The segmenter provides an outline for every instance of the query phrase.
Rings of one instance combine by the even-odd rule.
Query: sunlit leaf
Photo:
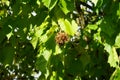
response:
[[[16,78],[16,80],[24,80],[22,79],[29,80],[71,80],[99,80],[103,79],[108,80],[120,80],[120,71],[119,64],[120,42],[120,32],[119,28],[120,24],[120,4],[119,0],[1,0],[0,3],[0,80],[11,80]],[[57,34],[61,32],[65,32],[69,36],[69,40],[66,44],[60,45],[55,42]],[[82,23],[81,21],[84,17],[85,23],[84,28],[81,28]],[[63,42],[62,36],[60,35],[59,41]],[[83,13],[82,18],[80,15]],[[39,71],[41,73],[39,76]]]
[[[92,30],[96,30],[98,27],[98,26],[94,24],[95,25],[89,25],[91,24],[87,25],[88,28]]]
[[[11,3],[7,0],[1,0],[1,2],[6,4],[8,7],[10,4]]]
[[[77,25],[73,19],[72,24],[69,20],[65,19],[66,20],[62,19],[58,19],[60,20],[58,21],[62,30],[66,32],[68,34],[72,36],[77,32],[77,27],[78,29]]]
[[[100,0],[91,0],[94,4],[96,6],[98,1]]]
[[[109,55],[108,59],[108,63],[109,63],[111,67],[117,67],[119,63],[119,61],[117,53],[115,47],[110,46],[112,45],[106,44],[105,45],[105,49],[108,53]]]
[[[115,41],[115,46],[119,48],[120,48],[120,33],[119,33],[116,38]]]
[[[110,80],[119,80],[120,78],[120,68],[116,68],[116,70],[115,70],[110,78]]]
[[[50,10],[53,8],[54,8],[54,7],[56,4],[58,0],[42,0],[42,1],[46,7]]]
[[[34,49],[36,48],[38,41],[38,40],[42,33],[42,30],[39,29],[39,27],[34,26],[34,33],[32,28],[30,31],[31,31],[31,35],[33,33],[35,35],[32,36],[30,41]],[[32,26],[31,25],[31,27],[32,27]]]
[[[31,41],[30,41],[34,49],[36,48],[38,41],[38,37],[33,37]]]
[[[73,11],[74,7],[74,3],[73,0],[68,0],[70,1],[65,0],[67,1],[63,0],[60,0],[59,5],[62,10],[65,14],[70,13],[68,12]]]
[[[117,10],[117,14],[119,17],[120,20],[120,2],[119,4],[119,9]]]
[[[0,16],[3,16],[5,14],[5,10],[3,9],[4,10],[0,10]]]
[[[101,40],[100,31],[102,30],[98,29],[97,31],[98,32],[94,34],[94,40],[96,40],[100,42],[101,43],[102,43]]]

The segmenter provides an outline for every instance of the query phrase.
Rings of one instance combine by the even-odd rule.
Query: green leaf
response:
[[[5,39],[6,35],[8,38],[8,34],[11,33],[11,28],[6,25],[0,30],[0,35],[1,33],[0,38],[0,44],[1,42],[1,41]],[[9,34],[9,36],[10,36],[10,35]]]
[[[2,10],[0,10],[0,17],[4,15],[6,10],[4,9]]]
[[[2,3],[6,4],[8,7],[10,5],[10,1],[6,0],[2,0]]]
[[[95,6],[99,7],[98,8],[102,6],[103,2],[103,0],[91,0],[96,2],[94,2]]]
[[[51,75],[50,80],[56,80],[56,76],[57,74],[54,70],[52,73],[52,77]]]
[[[98,32],[94,34],[94,40],[96,40],[100,43],[102,43],[100,34],[100,30],[101,32],[100,28],[96,31]]]
[[[36,62],[36,68],[42,72],[45,73],[47,72],[47,65],[51,55],[51,51],[45,50],[44,50],[42,54],[41,52],[37,55],[39,56]]]
[[[83,68],[85,68],[86,67],[88,63],[90,63],[91,60],[89,55],[87,54],[82,54],[80,57],[80,59],[82,63]]]
[[[6,35],[9,40],[10,38],[13,34],[11,29],[11,32]],[[12,26],[8,25],[8,28],[9,26],[12,30]]]
[[[96,6],[98,1],[100,0],[91,0],[94,4]]]
[[[120,68],[117,68],[114,72],[110,78],[110,80],[120,80]]]
[[[20,9],[21,5],[19,2],[15,2],[17,3],[12,6],[13,14],[13,15],[17,16],[18,15],[23,11]]]
[[[99,27],[96,25],[88,24],[90,25],[87,25],[88,28],[92,30],[95,30]]]
[[[74,35],[77,31],[78,27],[75,21],[73,20],[72,19],[71,24],[69,20],[65,19],[66,20],[62,19],[59,19],[58,22],[62,30],[66,32],[68,34],[72,36],[74,36]]]
[[[71,56],[67,56],[65,59],[66,63],[65,61],[66,64],[65,64],[67,68],[66,71],[71,74],[73,75],[80,74],[81,73],[83,69],[83,65],[81,61],[82,60],[76,59],[76,60],[72,58],[74,57]],[[73,79],[72,78],[72,80],[73,80]]]
[[[44,10],[43,11],[42,9],[38,11],[41,13],[37,13],[37,15],[30,18],[32,24],[35,25],[40,26],[45,20],[45,18],[46,20],[48,16],[48,12]]]
[[[0,48],[0,62],[1,62],[6,65],[6,64],[10,64],[11,65],[13,61],[14,54],[14,50],[15,51],[13,47],[9,46],[5,47],[4,46],[1,50]]]
[[[49,50],[55,51],[55,34],[51,33],[51,34],[45,44],[46,48]],[[51,43],[52,41],[52,45]]]
[[[115,41],[115,47],[120,48],[120,33],[119,33],[116,38]]]
[[[68,0],[70,1],[66,0],[60,0],[59,5],[62,11],[66,14],[72,11],[73,11],[74,7],[74,0]]]
[[[38,39],[41,35],[41,31],[37,28],[34,26],[35,28],[34,27],[35,31],[33,37],[32,35],[32,40],[30,42],[35,50],[36,47],[38,42]]]
[[[115,47],[112,46],[108,44],[105,44],[105,49],[108,53],[109,55],[108,59],[108,63],[109,63],[111,67],[118,67],[119,61],[117,53]]]
[[[47,62],[44,57],[45,56],[41,56],[37,59],[36,64],[36,68],[42,72],[42,73],[46,73]]]
[[[111,24],[114,22],[110,21],[111,18],[110,17],[106,17],[101,23],[100,25],[101,31],[102,31],[108,35],[110,37],[112,37],[115,32],[115,24]]]
[[[58,0],[42,0],[42,1],[46,7],[50,10],[53,9],[56,4]]]
[[[117,14],[119,17],[120,20],[120,2],[119,4],[119,9],[117,10]]]
[[[34,49],[36,48],[38,41],[38,37],[36,37],[34,36],[31,41],[30,41]]]

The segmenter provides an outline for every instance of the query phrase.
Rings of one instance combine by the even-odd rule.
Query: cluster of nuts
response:
[[[66,43],[66,42],[70,40],[69,39],[68,35],[64,32],[58,32],[55,37],[55,40],[57,44],[62,45]]]

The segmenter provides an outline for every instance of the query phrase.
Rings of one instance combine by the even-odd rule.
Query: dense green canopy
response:
[[[0,3],[0,80],[110,80],[120,80],[120,58],[119,60],[120,54],[120,0],[1,0]]]

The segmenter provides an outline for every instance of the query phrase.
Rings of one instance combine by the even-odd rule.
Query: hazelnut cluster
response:
[[[55,37],[55,40],[57,44],[62,45],[68,41],[69,41],[68,35],[64,32],[58,32]]]

